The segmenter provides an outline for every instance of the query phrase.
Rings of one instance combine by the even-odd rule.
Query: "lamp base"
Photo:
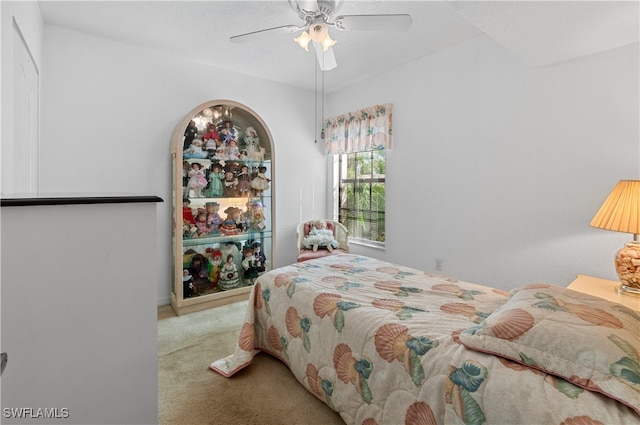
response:
[[[636,297],[640,298],[640,291],[636,288],[631,287],[621,284],[617,289],[618,293],[623,295]]]
[[[621,283],[620,292],[637,294],[640,295],[640,243],[634,241],[626,244],[616,254],[614,261],[615,266]]]

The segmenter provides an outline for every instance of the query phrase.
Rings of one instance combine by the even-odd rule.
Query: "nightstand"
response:
[[[640,311],[640,296],[631,295],[618,292],[619,282],[583,275],[578,275],[576,278],[567,288],[585,293],[622,304],[636,311]]]

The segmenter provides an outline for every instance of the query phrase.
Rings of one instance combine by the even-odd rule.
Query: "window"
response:
[[[334,164],[338,163],[338,173],[337,214],[340,222],[347,227],[350,241],[359,242],[376,246],[384,246],[385,238],[385,195],[386,149],[390,149],[392,144],[392,103],[386,103],[372,106],[324,120],[324,128],[326,132],[326,150],[328,154],[334,154]]]
[[[385,173],[386,169],[385,150],[378,150],[340,154],[338,170],[339,175],[338,210],[339,221],[347,227],[349,234],[350,240],[383,246],[385,239]]]

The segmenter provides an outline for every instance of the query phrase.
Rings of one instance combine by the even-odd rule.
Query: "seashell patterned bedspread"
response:
[[[494,355],[465,348],[457,337],[465,330],[476,327],[509,299],[511,293],[430,274],[418,270],[362,256],[341,254],[295,264],[271,271],[259,277],[251,293],[248,307],[235,353],[212,363],[210,368],[228,378],[250,364],[254,356],[261,350],[283,361],[302,385],[339,414],[347,424],[565,424],[640,424],[640,417],[624,404],[597,392],[585,390],[562,379]]]

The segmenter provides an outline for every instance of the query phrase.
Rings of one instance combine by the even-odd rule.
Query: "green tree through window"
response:
[[[339,191],[339,221],[347,227],[350,239],[368,242],[384,243],[385,239],[385,182],[386,162],[384,150],[371,151],[343,154],[339,155],[339,180],[340,184]]]

